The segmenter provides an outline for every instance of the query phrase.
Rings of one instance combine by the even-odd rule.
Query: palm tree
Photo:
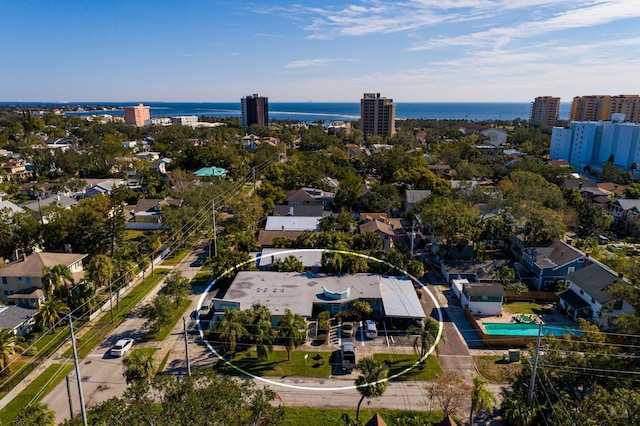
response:
[[[55,412],[46,404],[37,402],[24,407],[11,423],[12,426],[30,426],[34,425],[45,426],[56,426]]]
[[[256,348],[256,352],[258,360],[267,360],[270,354],[273,350],[273,344],[275,336],[270,322],[263,320],[253,326],[254,332],[254,337]]]
[[[488,387],[488,381],[480,376],[472,375],[472,382],[471,405],[469,423],[472,426],[474,415],[483,408],[489,411],[492,411],[497,401],[496,397]]]
[[[70,308],[63,302],[59,299],[49,296],[40,306],[36,314],[36,321],[44,328],[47,326],[51,327],[53,335],[55,332],[55,326],[62,318],[62,316],[70,313]]]
[[[79,315],[81,315],[92,312],[96,305],[95,298],[95,288],[92,283],[82,282],[73,288],[70,299],[70,309],[77,311]]]
[[[59,296],[63,296],[61,289],[66,287],[66,296],[68,296],[70,292],[70,288],[74,282],[73,276],[68,266],[62,264],[58,264],[50,268],[48,267],[44,267],[42,272],[43,276],[43,289],[46,295],[52,295],[56,292]]]
[[[355,381],[356,386],[361,395],[357,408],[356,415],[356,424],[359,419],[359,412],[361,404],[364,399],[376,398],[382,396],[386,390],[388,383],[387,378],[389,370],[385,362],[377,360],[372,356],[368,356],[361,359],[357,364],[356,369],[360,371],[360,375]]]
[[[291,351],[306,341],[306,324],[304,318],[299,314],[294,314],[290,309],[285,309],[285,314],[279,330],[279,336],[283,341],[286,348],[289,362],[291,361]]]
[[[529,426],[533,425],[537,415],[536,409],[528,405],[527,401],[521,397],[516,392],[510,391],[505,391],[503,394],[503,399],[501,407],[505,423],[514,426]]]
[[[123,363],[126,368],[123,374],[127,384],[138,382],[149,382],[155,373],[155,368],[152,355],[146,354],[141,351],[133,351],[130,355],[123,359]]]
[[[20,344],[23,339],[21,336],[14,334],[13,330],[5,328],[0,328],[0,370],[1,374],[6,375],[10,374],[11,370],[7,362],[9,357],[19,352],[23,352],[24,348]]]
[[[432,318],[427,318],[423,326],[421,327],[411,326],[407,328],[407,334],[416,336],[414,338],[413,345],[416,352],[421,359],[425,357],[429,351],[429,350],[436,342],[440,329],[440,323]]]
[[[114,269],[112,259],[105,255],[100,254],[93,257],[89,262],[86,269],[87,273],[87,278],[92,281],[97,288],[101,288],[110,285]]]
[[[244,319],[241,311],[224,307],[224,315],[220,322],[216,323],[214,329],[219,335],[222,344],[226,352],[234,352],[238,343],[247,333],[244,323]]]

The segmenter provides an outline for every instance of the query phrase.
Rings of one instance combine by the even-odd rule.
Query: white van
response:
[[[374,320],[366,320],[365,323],[365,336],[370,339],[376,338],[378,334],[377,328],[376,324]]]

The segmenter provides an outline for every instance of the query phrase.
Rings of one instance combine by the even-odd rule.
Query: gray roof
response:
[[[30,319],[37,313],[37,309],[30,309],[15,305],[9,306],[0,306],[0,328],[14,329]]]
[[[265,230],[300,231],[309,230],[314,231],[319,230],[319,221],[322,216],[269,216],[265,226]]]
[[[624,211],[626,211],[634,209],[640,211],[640,199],[617,199],[615,203],[619,205]]]
[[[572,290],[568,289],[558,294],[559,298],[566,302],[569,305],[576,310],[580,310],[588,308],[591,305],[587,302]]]
[[[428,190],[406,190],[405,196],[406,198],[406,202],[409,203],[414,204],[423,199],[431,195],[432,191]]]
[[[526,248],[523,250],[533,257],[534,263],[542,269],[552,268],[556,269],[581,258],[585,256],[585,254],[574,247],[555,239],[552,243],[547,246]]]
[[[265,267],[270,266],[275,259],[283,260],[292,255],[303,263],[304,267],[317,267],[321,266],[322,252],[318,250],[309,250],[301,249],[289,250],[289,252],[281,254],[274,254],[277,253],[287,252],[287,249],[277,248],[264,248],[258,259],[258,267]]]
[[[77,200],[71,198],[61,194],[57,194],[49,197],[38,200],[31,201],[25,204],[24,203],[24,207],[37,212],[42,208],[54,205],[58,205],[64,208],[69,208],[78,204]]]
[[[19,206],[7,200],[4,200],[0,199],[0,210],[7,209],[9,210],[10,214],[10,215],[23,211],[23,209]]]
[[[268,307],[274,316],[284,315],[285,309],[289,309],[294,313],[307,317],[311,317],[314,303],[331,304],[341,304],[364,299],[382,299],[385,312],[391,316],[424,318],[425,316],[410,279],[395,277],[385,277],[375,274],[334,275],[309,273],[281,272],[242,271],[237,275],[224,296],[224,300],[234,301],[240,303],[240,310],[249,308],[258,301]],[[337,299],[331,298],[331,294],[343,293],[344,297]]]
[[[1,269],[0,270],[0,276],[13,277],[43,277],[43,267],[53,267],[59,264],[70,266],[77,262],[82,260],[88,256],[87,254],[53,253],[47,252],[39,252],[26,257],[24,260],[12,263]]]
[[[567,279],[583,290],[590,296],[600,303],[604,303],[611,299],[611,295],[606,292],[606,288],[611,284],[618,281],[619,277],[614,272],[603,266],[597,263],[592,263],[587,266],[579,270],[567,275]]]
[[[464,287],[469,295],[480,296],[500,296],[504,297],[507,296],[501,283],[465,283]]]
[[[276,205],[274,208],[275,213],[280,216],[309,216],[322,217],[324,214],[324,205],[304,205],[300,206],[280,205]]]

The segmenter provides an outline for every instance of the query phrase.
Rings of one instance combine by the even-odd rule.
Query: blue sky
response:
[[[640,0],[299,0],[266,0],[259,2],[240,0],[111,0],[0,0],[0,101],[175,101],[238,102],[242,96],[258,92],[272,101],[335,101],[358,102],[364,92],[377,92],[398,102],[423,101],[530,101],[541,95],[559,96],[568,103],[576,95],[640,93]]]

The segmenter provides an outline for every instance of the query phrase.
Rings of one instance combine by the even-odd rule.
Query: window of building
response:
[[[9,296],[10,294],[9,290],[3,290],[3,295],[5,296]]]
[[[623,306],[623,302],[622,300],[618,300],[613,303],[612,309],[615,310],[622,310]]]
[[[580,291],[580,295],[584,295],[584,290],[581,289]]]
[[[30,277],[26,277],[26,284],[31,285],[32,283],[32,278]]]
[[[2,277],[2,284],[6,285],[8,284],[8,280],[7,277]]]

